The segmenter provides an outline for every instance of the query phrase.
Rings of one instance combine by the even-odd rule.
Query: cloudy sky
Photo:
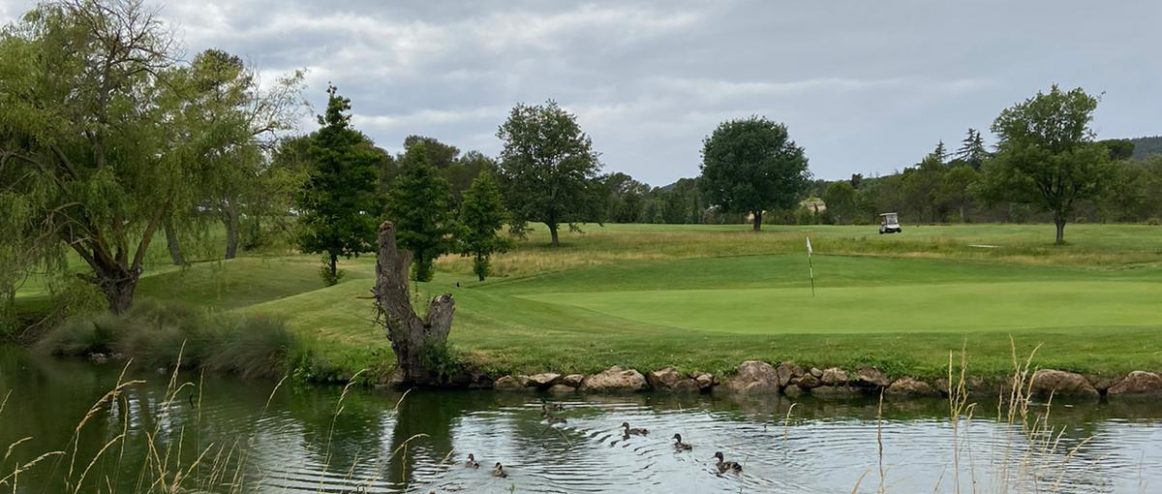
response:
[[[722,120],[758,114],[788,124],[792,137],[806,149],[814,175],[834,180],[854,173],[887,174],[917,161],[941,139],[954,149],[969,126],[985,130],[1000,110],[1056,83],[1104,94],[1093,126],[1101,138],[1162,134],[1162,66],[1156,55],[1162,43],[1162,3],[1154,0],[1094,1],[940,1],[934,0],[770,1],[754,0],[629,2],[617,0],[580,3],[560,1],[199,0],[158,2],[163,17],[179,29],[189,55],[214,46],[243,56],[270,78],[297,68],[308,69],[308,99],[319,109],[329,80],[353,101],[356,124],[381,146],[397,152],[406,134],[429,135],[460,147],[495,154],[501,146],[494,133],[515,102],[539,103],[551,98],[577,115],[609,171],[623,171],[656,186],[699,173],[701,140]],[[6,23],[34,4],[26,0],[0,0],[0,18]]]

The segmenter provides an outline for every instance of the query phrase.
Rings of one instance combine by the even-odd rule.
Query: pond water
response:
[[[93,414],[74,440],[74,430],[94,403],[115,386],[122,367],[36,357],[18,349],[0,347],[0,399],[9,396],[0,417],[0,480],[45,451],[64,450],[66,454],[48,457],[16,477],[17,493],[65,492],[64,481],[85,478],[79,492],[139,492],[162,470],[168,483],[182,477],[183,492],[231,492],[234,485],[244,492],[283,493],[576,492],[789,492],[796,493],[879,492],[881,481],[887,492],[957,492],[1012,492],[1159,492],[1162,488],[1162,405],[1155,402],[1054,404],[1049,422],[1053,432],[1031,433],[997,419],[996,404],[983,403],[953,431],[946,400],[885,401],[881,412],[875,401],[745,400],[692,396],[547,397],[564,406],[565,424],[546,425],[537,396],[488,392],[393,392],[351,389],[339,404],[343,389],[251,381],[183,375],[176,381],[177,393],[168,392],[170,375],[132,372],[123,379],[143,379]],[[719,474],[711,457],[717,451],[744,466],[742,474]],[[618,426],[624,421],[651,430],[648,436],[623,439]],[[671,437],[678,432],[694,451],[676,452]],[[495,479],[489,469],[500,461],[510,476]],[[464,468],[466,454],[474,452],[482,468]],[[13,478],[9,477],[0,489],[10,493]],[[104,444],[112,445],[94,461]]]

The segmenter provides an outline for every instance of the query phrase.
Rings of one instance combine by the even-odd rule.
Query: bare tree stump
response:
[[[378,249],[375,286],[373,290],[378,309],[384,317],[387,335],[397,360],[397,373],[402,385],[439,385],[440,376],[425,365],[423,357],[425,349],[434,345],[441,346],[445,344],[450,331],[454,312],[454,301],[451,294],[443,294],[432,299],[429,304],[426,317],[422,318],[414,312],[409,296],[408,275],[411,258],[411,252],[398,249],[396,243],[395,226],[387,220],[380,227],[378,234]]]

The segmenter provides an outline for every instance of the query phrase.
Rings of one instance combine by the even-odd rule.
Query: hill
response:
[[[1148,137],[1141,137],[1129,139],[1134,145],[1133,159],[1142,159],[1148,156],[1158,154],[1162,154],[1162,136],[1152,136]]]

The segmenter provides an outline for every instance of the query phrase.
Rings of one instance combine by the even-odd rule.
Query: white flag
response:
[[[806,244],[807,252],[810,257],[813,253],[812,245],[809,237],[807,237],[806,240]]]

